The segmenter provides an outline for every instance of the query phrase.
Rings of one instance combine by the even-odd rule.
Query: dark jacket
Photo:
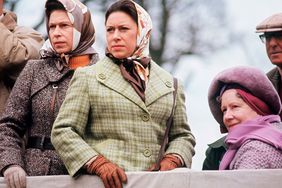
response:
[[[276,67],[274,68],[267,73],[267,76],[275,88],[278,92],[279,94],[281,78],[278,68],[278,67]]]
[[[10,165],[15,164],[19,165],[26,170],[27,174],[31,176],[67,174],[67,172],[61,160],[58,156],[55,150],[48,150],[31,148],[27,147],[24,151],[21,144],[23,136],[27,134],[27,142],[31,137],[50,138],[53,123],[65,96],[69,83],[74,71],[66,67],[64,67],[60,72],[55,63],[58,59],[54,58],[47,58],[49,59],[37,60],[33,60],[29,61],[18,78],[7,102],[6,108],[0,120],[0,170],[3,174],[3,169]]]
[[[281,76],[279,72],[278,67],[276,67],[274,68],[267,73],[267,76],[275,88],[278,93],[280,97],[280,101],[282,97],[281,85],[280,87],[281,83]],[[281,119],[282,119],[282,112],[279,114]]]
[[[227,146],[224,141],[225,141],[226,136],[222,137],[216,141],[208,145],[209,146],[207,150],[206,151],[206,157],[203,164],[202,170],[217,170],[219,169],[219,165],[221,160],[223,156],[227,150]]]

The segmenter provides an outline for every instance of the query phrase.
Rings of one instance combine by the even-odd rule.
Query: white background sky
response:
[[[195,57],[184,57],[177,66],[178,69],[176,70],[175,75],[182,80],[185,80],[189,72],[193,72],[194,76],[190,83],[185,83],[186,91],[186,100],[189,122],[192,130],[196,138],[197,143],[196,148],[196,154],[193,159],[192,169],[196,170],[200,170],[204,159],[204,153],[208,143],[209,143],[220,137],[219,129],[218,125],[211,115],[209,109],[207,102],[207,92],[211,79],[220,71],[228,67],[239,65],[250,65],[261,69],[265,72],[269,70],[273,67],[266,56],[264,45],[260,41],[257,34],[255,32],[255,26],[267,17],[278,12],[282,12],[282,0],[226,0],[228,3],[228,15],[230,23],[235,31],[242,33],[245,41],[243,44],[231,44],[229,48],[226,48],[212,56],[203,58]],[[43,9],[45,0],[20,0],[21,4],[17,9],[19,24],[23,25],[32,26],[40,19]],[[99,15],[93,15],[94,25],[97,30],[105,29],[96,27],[103,27],[103,20],[99,19]],[[100,47],[96,47],[101,54],[104,50]],[[97,34],[98,38],[100,33],[98,30]],[[215,36],[215,39],[221,36]]]

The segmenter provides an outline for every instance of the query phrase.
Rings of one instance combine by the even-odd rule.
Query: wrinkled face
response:
[[[73,25],[70,20],[68,16],[66,11],[60,10],[54,10],[51,14],[49,20],[49,25],[48,23],[49,29],[49,36],[51,44],[54,50],[59,54],[61,54],[69,52],[72,50],[73,40]]]
[[[259,116],[252,108],[248,106],[238,94],[235,89],[230,89],[225,91],[222,95],[221,100],[221,110],[223,113],[223,121],[228,131],[231,127],[232,127],[247,120],[250,120],[258,116]]]
[[[282,68],[282,31],[278,31],[280,32],[273,32],[265,33],[265,38],[266,48],[267,54],[269,58],[272,63],[272,64],[276,65],[281,68]]]
[[[132,55],[136,48],[137,38],[137,32],[138,30],[137,25],[131,17],[127,14],[123,12],[119,11],[110,14],[106,22],[106,31],[107,47],[110,53],[115,57],[119,59],[127,58],[128,57]]]

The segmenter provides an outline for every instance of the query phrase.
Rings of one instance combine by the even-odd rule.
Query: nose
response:
[[[56,36],[61,35],[61,31],[59,26],[56,26],[53,32],[54,35]]]
[[[120,39],[120,34],[117,28],[114,32],[113,37],[115,40]]]
[[[275,46],[277,43],[276,38],[272,36],[270,36],[267,41],[269,42],[267,43],[271,46]]]
[[[233,114],[231,110],[226,110],[223,116],[224,123],[225,122],[227,122],[233,119],[234,118]]]

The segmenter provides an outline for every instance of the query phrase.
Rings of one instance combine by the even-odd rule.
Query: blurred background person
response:
[[[72,80],[65,100],[56,119],[52,132],[52,142],[65,164],[71,176],[77,175],[86,172],[100,176],[106,188],[122,187],[122,183],[126,183],[127,179],[125,171],[135,171],[148,170],[156,161],[166,127],[166,123],[173,108],[173,93],[174,89],[173,76],[157,65],[151,58],[149,54],[149,40],[152,27],[151,18],[142,7],[130,0],[120,0],[112,4],[106,12],[105,19],[107,46],[105,58],[101,60],[94,66],[77,70]],[[190,168],[194,151],[195,139],[191,132],[187,120],[184,91],[181,83],[177,89],[175,111],[173,115],[173,124],[168,138],[169,143],[159,167],[161,171],[182,167]]]
[[[94,49],[91,47],[95,40],[95,31],[88,8],[76,0],[47,0],[45,5],[46,23],[49,38],[45,43],[40,52],[41,56],[41,60],[30,60],[25,67],[18,78],[7,102],[7,105],[0,120],[0,170],[4,177],[7,183],[11,187],[26,187],[26,175],[32,176],[67,174],[67,172],[64,165],[51,144],[50,137],[52,126],[56,116],[63,101],[71,78],[73,76],[74,70],[78,67],[90,65],[97,61],[98,56]],[[27,134],[27,142],[24,150],[21,146],[23,135]]]
[[[34,59],[39,58],[39,50],[42,46],[44,41],[42,37],[39,33],[32,29],[27,27],[17,25],[17,18],[16,14],[7,10],[3,9],[4,0],[0,0],[0,45],[0,107],[0,116],[4,109],[8,97],[17,77],[24,66],[29,59]]]

